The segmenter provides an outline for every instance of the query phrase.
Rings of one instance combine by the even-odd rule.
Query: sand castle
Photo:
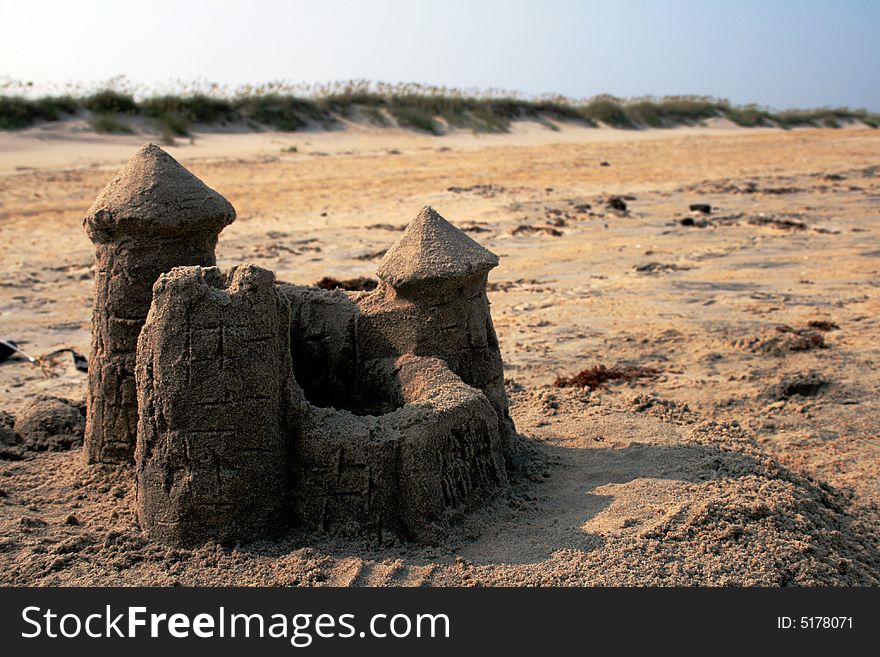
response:
[[[143,147],[97,198],[83,223],[97,248],[96,287],[85,450],[89,462],[135,464],[138,520],[147,535],[172,544],[189,545],[212,539],[225,543],[244,542],[277,533],[292,525],[327,531],[371,532],[421,540],[438,538],[448,520],[484,502],[507,483],[506,462],[514,429],[508,410],[500,352],[486,297],[487,275],[499,259],[426,206],[380,263],[378,288],[371,292],[348,292],[277,283],[272,272],[248,264],[223,272],[214,266],[217,234],[236,217],[232,206],[154,145]]]

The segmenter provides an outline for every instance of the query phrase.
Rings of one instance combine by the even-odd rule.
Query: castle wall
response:
[[[509,412],[504,384],[502,360],[485,290],[487,274],[479,274],[460,281],[443,281],[400,292],[383,282],[373,293],[346,293],[285,284],[279,287],[291,305],[291,343],[297,346],[293,357],[295,375],[310,401],[317,406],[349,409],[361,415],[368,412],[379,416],[398,407],[386,397],[376,395],[377,386],[370,372],[371,362],[409,354],[442,358],[464,382],[481,390],[496,410],[499,433],[508,441],[515,431]]]
[[[298,440],[293,444],[293,496],[295,521],[307,528],[328,531],[371,531],[381,539],[388,531],[403,538],[431,541],[441,536],[445,522],[496,493],[507,482],[504,462],[505,446],[498,433],[495,413],[485,396],[459,379],[438,359],[407,356],[385,361],[388,395],[402,394],[402,408],[381,416],[357,416],[351,413],[311,408],[304,419]]]

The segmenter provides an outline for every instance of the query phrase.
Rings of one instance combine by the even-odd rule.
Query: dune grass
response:
[[[0,96],[0,129],[11,130],[24,128],[39,122],[55,121],[76,112],[80,106],[80,102],[70,96],[48,97],[31,100],[15,96]]]
[[[89,124],[95,132],[103,134],[133,134],[134,130],[128,125],[120,121],[115,113],[109,113],[104,112],[100,113],[94,113],[89,120]]]
[[[726,100],[703,96],[676,96],[623,99],[605,95],[582,101],[560,97],[533,99],[495,92],[470,92],[408,84],[394,85],[357,81],[317,87],[308,95],[298,95],[295,90],[279,84],[245,88],[233,94],[212,91],[149,95],[137,100],[134,94],[109,88],[78,96],[68,94],[34,99],[15,95],[0,95],[0,130],[14,130],[74,116],[85,117],[97,132],[132,132],[132,119],[139,118],[167,141],[190,135],[194,125],[222,128],[235,126],[255,130],[269,129],[294,132],[310,128],[330,129],[348,121],[366,121],[380,127],[396,126],[437,135],[452,129],[469,129],[475,132],[496,133],[509,131],[512,121],[533,120],[555,130],[558,123],[571,122],[589,126],[607,125],[619,129],[666,128],[699,124],[711,118],[726,118],[743,127],[777,126],[785,129],[799,126],[836,127],[855,121],[874,128],[880,127],[880,115],[863,109],[825,108],[776,112],[757,105],[733,106]]]

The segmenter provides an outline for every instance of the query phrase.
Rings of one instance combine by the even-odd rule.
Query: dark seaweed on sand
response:
[[[351,279],[340,280],[332,277],[325,276],[314,284],[317,287],[330,290],[339,289],[350,291],[372,291],[378,286],[378,280],[367,277],[359,277]]]
[[[652,378],[659,374],[660,370],[654,368],[641,366],[614,366],[610,367],[600,364],[584,370],[570,377],[557,376],[553,385],[557,387],[586,387],[595,388],[609,381],[630,381],[640,378]]]

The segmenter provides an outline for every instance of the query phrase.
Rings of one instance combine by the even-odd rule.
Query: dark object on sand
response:
[[[604,167],[609,167],[610,165],[611,164],[607,161],[601,161],[599,164],[599,166]]]
[[[551,226],[536,226],[521,224],[510,231],[510,235],[516,235],[525,234],[529,235],[542,233],[550,236],[557,237],[563,236],[563,232]]]
[[[71,348],[63,348],[51,352],[40,357],[39,359],[41,367],[45,367],[57,364],[54,359],[66,353],[71,353],[75,368],[79,371],[84,372],[88,372],[88,358]]]
[[[610,368],[600,364],[584,370],[571,377],[558,376],[554,382],[554,387],[586,387],[595,388],[609,381],[629,381],[640,378],[653,378],[661,372],[654,368],[639,366],[614,366]]]
[[[827,320],[810,320],[808,323],[808,327],[821,331],[825,332],[834,330],[838,330],[840,327],[839,325],[831,321]]]
[[[368,252],[358,255],[353,256],[354,259],[364,261],[368,261],[378,259],[384,257],[387,250],[383,249],[378,251],[372,252]]]
[[[76,352],[72,352],[73,359],[75,368],[79,371],[86,373],[88,372],[88,358]]]
[[[338,289],[349,291],[373,291],[378,285],[378,281],[369,277],[360,277],[340,280],[332,277],[324,277],[315,283],[315,287],[329,290]]]
[[[670,271],[684,271],[692,268],[688,266],[682,266],[671,263],[650,262],[643,265],[633,266],[636,272],[650,275]]]
[[[38,359],[31,356],[19,348],[17,342],[10,340],[0,340],[0,362],[3,362],[17,354],[23,357],[32,364],[38,364]]]
[[[758,350],[772,355],[783,356],[792,352],[810,351],[816,349],[822,349],[828,346],[821,332],[807,328],[795,328],[788,325],[780,325],[775,327],[775,331],[773,335],[759,345]]]
[[[398,231],[402,231],[406,229],[406,225],[398,225],[387,223],[377,223],[375,224],[368,225],[364,227],[369,230],[377,230]]]
[[[460,193],[471,192],[485,198],[491,198],[498,194],[506,191],[504,187],[494,184],[476,184],[468,187],[456,186],[448,187],[447,191],[454,193]],[[552,192],[552,187],[547,189]]]
[[[799,373],[784,377],[777,383],[769,387],[765,392],[765,397],[780,401],[787,400],[792,397],[799,397],[803,398],[819,396],[830,388],[834,383],[830,380],[815,372]]]
[[[27,451],[20,447],[8,447],[0,445],[0,461],[21,461],[25,459]],[[0,497],[5,497],[5,495],[0,495]]]
[[[689,204],[689,210],[693,212],[699,212],[705,214],[710,214],[712,210],[710,204],[699,203]]]
[[[774,217],[770,216],[759,215],[748,219],[748,225],[765,226],[783,230],[805,230],[808,228],[804,222],[791,219]]]
[[[627,212],[627,204],[621,196],[610,196],[606,201],[606,206],[607,208],[621,212]]]
[[[88,372],[88,361],[86,357],[70,348],[64,348],[56,350],[40,356],[36,358],[31,356],[19,348],[16,342],[9,340],[0,340],[0,362],[4,362],[16,354],[20,355],[24,358],[31,364],[39,367],[45,376],[53,376],[51,368],[58,365],[57,357],[68,352],[72,355],[74,364],[77,370],[84,372]]]
[[[17,345],[14,341],[0,341],[0,362],[4,362],[14,354],[18,352],[16,349]]]

